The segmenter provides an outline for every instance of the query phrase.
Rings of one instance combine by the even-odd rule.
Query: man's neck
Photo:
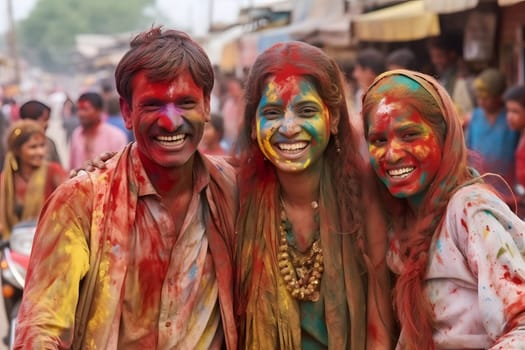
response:
[[[153,186],[162,197],[174,197],[181,193],[189,190],[191,191],[193,187],[193,174],[194,154],[182,167],[173,167],[171,168],[163,167],[153,162],[139,151],[139,155],[146,172]]]
[[[101,123],[101,120],[98,121],[88,125],[82,126],[83,133],[89,135],[90,135],[94,134],[96,130]]]

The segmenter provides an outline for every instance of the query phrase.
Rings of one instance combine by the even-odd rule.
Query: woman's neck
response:
[[[26,182],[29,182],[33,174],[38,168],[36,168],[32,166],[24,164],[21,164],[19,161],[19,169],[17,172],[20,177]]]
[[[313,202],[317,202],[319,199],[320,179],[322,166],[322,162],[318,162],[318,163],[301,172],[283,172],[277,171],[277,175],[281,190],[281,194],[282,200],[289,206],[298,207],[307,206],[305,205],[311,206]]]

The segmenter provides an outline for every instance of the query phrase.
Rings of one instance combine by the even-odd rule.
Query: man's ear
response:
[[[127,129],[132,130],[133,127],[131,113],[131,108],[127,102],[121,97],[119,97],[119,102],[121,113]]]

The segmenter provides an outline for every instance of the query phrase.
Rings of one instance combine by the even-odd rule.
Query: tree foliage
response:
[[[75,44],[75,37],[79,34],[113,34],[141,30],[152,24],[152,19],[146,15],[146,8],[154,6],[154,0],[127,0],[123,1],[101,0],[38,0],[30,15],[18,25],[18,35],[24,56],[33,63],[41,65],[51,70],[57,70],[64,71],[66,65],[71,65]]]

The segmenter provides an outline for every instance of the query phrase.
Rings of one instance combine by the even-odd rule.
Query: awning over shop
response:
[[[468,10],[477,6],[480,0],[438,0],[440,1],[432,0],[424,0],[424,8],[428,11],[442,14],[451,13]]]
[[[361,41],[367,41],[388,42],[417,40],[440,34],[439,20],[438,15],[425,9],[423,0],[416,0],[403,3],[379,10],[370,12],[357,16],[354,20],[355,24],[354,28],[356,38]]]
[[[525,0],[498,0],[498,5],[503,6],[508,6],[516,4],[520,2],[521,2],[525,1]]]
[[[320,43],[327,46],[346,47],[351,44],[351,33],[350,29],[351,21],[350,15],[340,15],[306,22],[302,25],[292,29],[290,34],[293,39],[308,42],[314,44]]]

